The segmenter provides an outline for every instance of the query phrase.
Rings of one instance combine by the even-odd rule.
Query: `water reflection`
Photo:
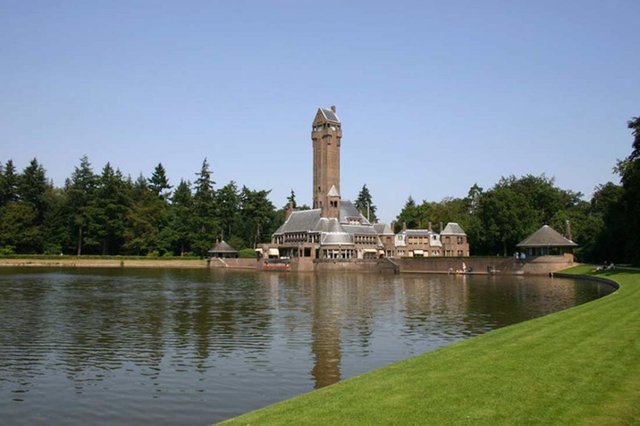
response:
[[[488,330],[589,301],[611,291],[602,285],[561,280],[463,276],[413,276],[350,274],[262,274],[193,270],[22,270],[0,269],[0,404],[0,410],[10,423],[155,423],[209,423],[301,393]]]

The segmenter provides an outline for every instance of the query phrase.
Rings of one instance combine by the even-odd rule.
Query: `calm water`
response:
[[[332,275],[264,274],[199,270],[21,269],[0,269],[0,424],[209,424],[468,337],[585,302],[609,293],[611,289],[600,284],[541,278],[337,274]]]

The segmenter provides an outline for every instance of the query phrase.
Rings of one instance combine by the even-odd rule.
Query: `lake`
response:
[[[614,291],[604,284],[538,277],[356,274],[312,274],[262,273],[197,269],[31,269],[1,268],[0,277],[0,417],[7,424],[210,424],[355,375],[498,328],[584,303]]]

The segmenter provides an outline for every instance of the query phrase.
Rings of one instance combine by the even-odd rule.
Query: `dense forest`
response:
[[[224,238],[237,248],[252,247],[257,243],[269,240],[271,234],[284,219],[284,211],[276,209],[268,198],[269,191],[240,188],[232,181],[217,190],[206,158],[193,183],[183,180],[174,188],[169,184],[163,164],[157,165],[151,177],[139,176],[135,181],[107,163],[100,173],[95,173],[88,158],[84,156],[62,188],[55,188],[47,178],[43,166],[35,159],[19,174],[10,159],[0,169],[0,255],[17,253],[127,255],[189,255],[202,256],[210,249],[218,238]]]
[[[181,256],[186,255],[203,256],[218,239],[224,239],[238,249],[254,247],[258,243],[269,241],[271,233],[284,221],[287,207],[309,208],[297,205],[293,190],[284,207],[276,208],[268,198],[270,191],[240,187],[233,181],[217,189],[206,158],[192,183],[182,179],[174,188],[169,182],[163,164],[158,164],[150,177],[128,178],[108,163],[97,174],[85,155],[61,188],[56,188],[47,177],[44,167],[34,158],[22,172],[17,171],[11,159],[0,165],[0,255],[33,253],[39,254]],[[448,198],[438,202],[423,201],[418,204],[410,196],[397,218],[396,232],[405,224],[410,228],[426,227],[430,223],[459,222],[468,233],[473,255],[507,255],[513,252],[517,243],[545,223],[564,233],[567,223],[571,224],[572,237],[580,246],[575,254],[583,261],[640,262],[640,117],[628,122],[634,138],[631,154],[614,166],[621,179],[621,185],[610,182],[597,186],[591,201],[585,201],[582,194],[556,187],[553,178],[541,176],[504,177],[487,191],[474,184],[465,198]],[[365,184],[354,203],[361,212],[375,222],[376,208]]]

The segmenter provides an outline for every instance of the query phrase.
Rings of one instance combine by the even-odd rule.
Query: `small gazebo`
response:
[[[208,251],[210,258],[238,258],[238,251],[231,246],[223,240],[216,244],[214,248]]]
[[[524,250],[528,256],[562,256],[566,254],[572,254],[574,248],[578,246],[576,243],[560,234],[548,225],[545,225],[515,246]]]

